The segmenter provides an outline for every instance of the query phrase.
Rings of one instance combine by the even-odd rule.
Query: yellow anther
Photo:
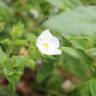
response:
[[[44,48],[48,48],[48,46],[49,48],[48,43],[45,43],[43,44]]]

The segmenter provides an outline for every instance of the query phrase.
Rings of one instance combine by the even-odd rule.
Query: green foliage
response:
[[[88,5],[88,4],[92,5],[96,5],[96,1],[94,0],[81,0],[83,3]]]
[[[67,47],[63,47],[65,48],[62,48],[64,52],[64,54],[62,58],[62,62],[61,62],[64,67],[65,70],[68,71],[69,71],[77,76],[83,80],[87,78],[91,77],[92,73],[91,69],[92,65],[91,66],[92,62],[91,59],[83,52],[79,50],[77,50],[73,48]],[[88,71],[89,74],[87,74]],[[64,61],[64,65],[63,63]]]
[[[50,76],[52,72],[54,67],[53,68],[53,64],[47,61],[48,62],[45,61],[43,62],[44,64],[42,68],[39,68],[39,72],[37,76],[37,81],[40,82],[44,82],[42,81],[46,80],[46,78],[48,78]]]
[[[81,90],[81,96],[95,96],[96,92],[96,79],[95,78],[90,80],[85,83],[85,88],[84,86]]]
[[[0,49],[0,65],[2,66],[5,62],[7,59],[6,53],[5,55],[4,52],[3,53],[1,46]]]
[[[47,91],[48,89],[51,94],[52,92],[52,95],[57,95],[55,96],[59,95],[62,96],[63,94],[62,87],[61,87],[63,82],[63,78],[59,77],[61,76],[55,75],[54,74],[53,78],[50,78],[48,83],[47,86]]]
[[[24,64],[25,60],[22,58],[17,57],[13,57],[7,62],[6,63],[4,66],[4,70],[3,68],[4,72],[4,73],[7,79],[10,83],[11,84],[13,85],[11,86],[15,86],[17,84],[20,79],[21,75],[23,74]]]
[[[13,40],[14,39],[22,37],[24,31],[24,27],[23,24],[19,23],[17,25],[13,26],[12,32],[10,34]]]
[[[0,75],[4,76],[9,82],[9,88],[10,92],[15,91],[15,88],[24,72],[24,67],[28,67],[34,72],[32,73],[36,73],[34,84],[30,85],[32,88],[32,93],[34,90],[38,93],[37,91],[39,91],[45,95],[45,93],[49,96],[95,96],[96,92],[96,87],[95,89],[96,83],[95,76],[96,70],[96,16],[96,6],[92,6],[95,5],[95,0],[40,0],[1,0],[0,3]],[[36,41],[39,35],[45,28],[51,30],[60,40],[61,45],[60,46],[60,50],[62,50],[62,55],[54,56],[49,56],[41,54],[36,47]],[[62,86],[63,85],[65,80],[67,80],[71,81],[74,86],[72,90],[67,93],[64,91],[67,89],[63,89]],[[7,96],[15,96],[14,92],[11,94]],[[2,93],[4,92],[0,92],[0,96]],[[6,93],[7,95],[7,90]]]
[[[63,40],[62,48],[61,48],[63,52],[63,57],[62,55],[60,61],[60,65],[63,69],[64,66],[64,70],[73,74],[78,77],[82,80],[86,81],[88,78],[92,78],[92,76],[95,70],[94,68],[96,63],[95,62],[95,49],[96,43],[95,45],[96,37],[95,38],[96,34],[95,15],[96,17],[95,11],[96,7],[94,6],[86,6],[82,5],[84,6],[80,6],[71,10],[71,9],[64,12],[62,12],[53,16],[50,16],[49,18],[44,24],[46,27],[56,32],[58,32],[59,35],[60,33],[63,38],[61,38],[61,43]],[[82,86],[81,90],[83,90],[80,95],[80,89],[79,89],[75,90],[67,96],[71,95],[69,96],[95,96],[94,86],[95,82],[94,80],[90,80],[90,87],[87,83],[87,87],[81,84],[83,87]],[[69,43],[70,44],[65,44],[66,42],[65,43],[66,39]],[[91,85],[91,90],[90,88]],[[53,4],[55,4],[54,2]]]
[[[88,39],[95,39],[96,32],[95,34],[96,28],[95,19],[96,19],[95,15],[96,15],[95,13],[96,7],[90,6],[86,6],[88,7],[79,7],[73,10],[68,10],[70,11],[63,12],[55,16],[49,18],[45,23],[46,26],[51,29],[62,33],[64,36],[82,36],[82,35],[86,37],[88,37]]]
[[[72,9],[76,7],[77,6],[79,6],[83,4],[78,0],[47,0],[47,1],[56,7],[63,10],[67,8],[70,9]]]
[[[10,20],[10,19],[13,15],[13,11],[12,8],[11,8],[2,1],[0,1],[0,22],[2,22]]]

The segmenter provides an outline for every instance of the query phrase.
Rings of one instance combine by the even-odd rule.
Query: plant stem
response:
[[[15,89],[13,85],[11,84],[9,84],[9,96],[15,96]]]

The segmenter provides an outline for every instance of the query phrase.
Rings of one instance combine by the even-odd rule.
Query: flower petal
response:
[[[48,39],[52,38],[52,35],[48,29],[46,29],[46,30],[42,32],[38,38],[40,39],[42,38],[45,39],[43,38]]]
[[[48,55],[58,55],[62,53],[61,50],[57,49],[51,49],[49,50],[48,51]]]
[[[36,44],[36,45],[38,49],[44,49],[44,48],[43,44],[48,41],[44,41],[46,40],[42,38],[40,38],[42,39],[37,39]]]
[[[52,48],[59,48],[60,44],[59,40],[57,40],[59,39],[53,36],[50,40],[49,42],[49,46]]]
[[[41,46],[41,50],[43,48],[43,44],[47,42],[48,43],[49,43],[53,36],[52,35],[48,29],[44,31],[43,31],[38,38],[36,42],[36,45],[39,49]]]
[[[57,49],[52,49],[54,48],[50,49],[49,47],[49,49],[41,51],[42,54],[51,55],[57,55],[62,54],[61,50]]]

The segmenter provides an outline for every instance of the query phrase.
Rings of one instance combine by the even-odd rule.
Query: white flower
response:
[[[36,45],[38,49],[39,49],[42,54],[51,55],[56,55],[61,54],[61,50],[58,49],[60,45],[58,38],[54,37],[50,32],[49,30],[46,30],[42,32],[38,38],[36,42]]]

